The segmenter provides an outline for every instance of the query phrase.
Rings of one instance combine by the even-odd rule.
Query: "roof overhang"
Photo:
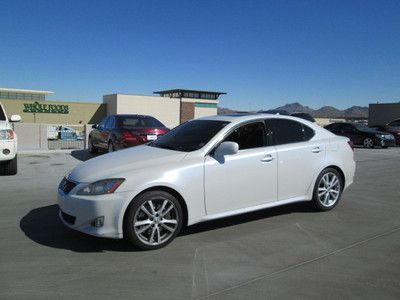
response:
[[[0,88],[0,92],[17,93],[28,93],[33,94],[50,95],[55,93],[51,91],[36,90],[18,89],[4,88]]]

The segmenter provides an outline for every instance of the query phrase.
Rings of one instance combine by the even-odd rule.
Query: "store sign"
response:
[[[67,105],[46,104],[40,104],[39,102],[36,102],[32,103],[24,103],[24,108],[23,112],[28,113],[43,113],[62,114],[68,114],[69,112],[69,106]]]

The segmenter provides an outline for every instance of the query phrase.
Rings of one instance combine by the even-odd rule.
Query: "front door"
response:
[[[214,214],[232,210],[254,206],[277,200],[277,165],[276,152],[274,147],[268,145],[266,136],[265,123],[261,121],[243,125],[238,127],[223,140],[237,142],[239,146],[239,152],[233,155],[225,156],[223,160],[215,158],[212,154],[205,158],[205,197],[207,214]]]

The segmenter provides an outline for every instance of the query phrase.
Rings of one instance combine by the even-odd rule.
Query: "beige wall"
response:
[[[195,105],[195,113],[194,118],[198,118],[202,117],[209,116],[217,115],[217,108],[201,107],[196,107]]]
[[[3,105],[8,115],[16,114],[20,115],[23,123],[37,123],[60,124],[92,124],[97,123],[103,119],[106,115],[106,105],[99,103],[65,102],[67,101],[43,101],[21,100],[0,99],[0,101]],[[36,102],[48,105],[68,105],[68,114],[48,113],[38,113],[24,112],[24,104],[32,104]]]
[[[103,102],[107,104],[107,114],[139,114],[150,115],[156,118],[169,128],[172,128],[179,125],[180,115],[180,99],[176,98],[165,98],[157,96],[145,96],[133,95],[116,94],[112,95],[107,95],[103,97]]]
[[[347,120],[343,119],[327,118],[315,118],[317,124],[321,126],[325,126],[331,124],[331,123],[340,122],[344,122]]]

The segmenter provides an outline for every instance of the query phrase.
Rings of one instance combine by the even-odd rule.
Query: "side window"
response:
[[[304,137],[304,141],[307,141],[311,139],[315,134],[314,130],[306,125],[302,124]]]
[[[274,144],[278,145],[301,142],[309,140],[315,135],[314,130],[313,130],[307,126],[303,125],[302,123],[291,120],[281,119],[268,119],[267,122],[272,134],[272,139]]]
[[[257,122],[255,123],[247,124],[237,128],[227,137],[226,137],[224,141],[230,141],[238,143],[239,147],[239,150],[243,150],[248,149],[262,147],[266,146],[266,137],[265,126],[263,122]]]
[[[103,130],[105,129],[105,126],[109,118],[110,117],[107,117],[101,121],[98,125],[98,129]]]
[[[3,110],[2,106],[0,106],[0,121],[5,121],[6,120],[6,116]]]
[[[113,129],[114,127],[114,117],[108,117],[108,119],[105,125],[105,128],[109,130],[109,129]]]

